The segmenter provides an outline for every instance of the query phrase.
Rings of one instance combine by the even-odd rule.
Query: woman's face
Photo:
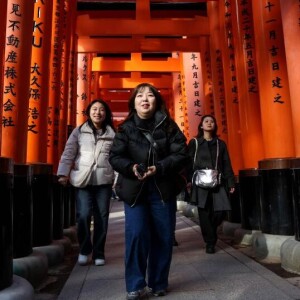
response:
[[[205,117],[202,124],[203,131],[207,131],[210,132],[214,131],[215,127],[215,123],[214,119],[208,116],[209,117]]]
[[[135,103],[135,108],[138,116],[142,119],[147,119],[152,117],[155,111],[156,107],[156,99],[154,95],[149,88],[150,87],[146,87],[143,89],[139,90],[137,94],[136,95],[134,105]]]
[[[104,121],[106,116],[106,112],[105,108],[101,103],[97,102],[91,106],[90,113],[90,118],[93,123],[94,124],[96,128],[101,128],[101,125],[103,121]]]

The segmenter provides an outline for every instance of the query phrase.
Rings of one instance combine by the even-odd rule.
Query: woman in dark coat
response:
[[[206,252],[211,254],[215,253],[215,245],[217,241],[217,228],[222,222],[225,216],[225,211],[231,210],[228,194],[234,192],[235,181],[230,159],[225,142],[217,137],[217,126],[216,119],[211,115],[204,115],[202,118],[198,127],[198,134],[196,138],[198,142],[198,149],[195,157],[196,143],[195,139],[191,139],[188,145],[188,151],[191,161],[194,162],[189,174],[189,186],[191,186],[191,203],[197,205],[200,225],[203,237],[206,244]],[[217,139],[218,141],[219,152],[217,166],[218,171],[221,173],[221,184],[212,189],[202,188],[191,184],[193,172],[198,169],[214,169],[216,165],[217,151]]]
[[[177,173],[183,169],[188,159],[185,137],[176,124],[169,116],[166,110],[161,96],[157,89],[150,84],[142,83],[135,88],[129,100],[129,115],[119,127],[112,146],[109,160],[113,168],[119,173],[116,185],[117,195],[124,201],[125,219],[125,277],[127,293],[127,300],[135,300],[143,298],[147,285],[154,296],[164,296],[167,292],[169,269],[171,264],[176,207],[176,195],[180,192],[176,188],[175,178]]]

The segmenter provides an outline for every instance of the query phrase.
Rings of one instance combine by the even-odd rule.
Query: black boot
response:
[[[215,252],[215,246],[212,244],[207,244],[206,247],[206,253],[210,254],[214,254]]]

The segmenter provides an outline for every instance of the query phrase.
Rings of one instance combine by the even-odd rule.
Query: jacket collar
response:
[[[156,127],[165,120],[167,116],[163,113],[160,111],[156,111],[154,115],[154,127]],[[133,120],[137,127],[142,127],[141,120],[137,115],[135,112]]]
[[[80,131],[82,132],[89,133],[93,134],[93,130],[92,129],[88,124],[86,121],[81,127]],[[111,126],[107,125],[106,128],[105,136],[114,137],[115,133],[113,129],[112,130]]]
[[[206,141],[202,135],[201,137],[197,138],[199,143],[201,144],[202,143]],[[213,137],[212,142],[212,144],[215,144],[217,139],[217,137]]]

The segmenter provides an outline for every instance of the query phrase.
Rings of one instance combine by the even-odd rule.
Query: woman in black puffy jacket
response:
[[[173,237],[175,225],[176,197],[182,186],[176,186],[176,179],[188,160],[185,137],[179,128],[166,111],[161,95],[155,87],[146,83],[142,83],[135,88],[129,100],[129,114],[125,121],[120,125],[111,149],[109,160],[114,169],[119,173],[118,180],[116,184],[116,194],[124,201],[125,213],[125,241],[126,245],[125,264],[125,274],[127,294],[127,299],[140,299],[145,291],[146,286],[156,296],[165,296],[168,285],[168,278],[172,255]],[[146,270],[148,274],[146,283]]]

